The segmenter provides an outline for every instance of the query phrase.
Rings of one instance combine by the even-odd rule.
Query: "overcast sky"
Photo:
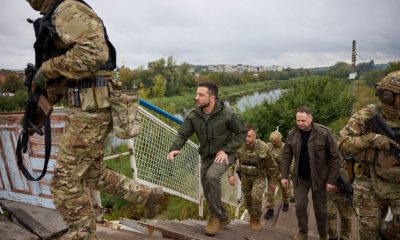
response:
[[[358,62],[367,62],[374,59],[376,63],[385,63],[389,61],[400,60],[400,0],[196,0],[86,0],[104,21],[110,38],[117,50],[118,66],[124,65],[133,68],[142,65],[146,67],[148,62],[171,56],[179,63],[186,62],[192,64],[244,64],[270,66],[277,65],[296,68],[303,67],[329,66],[341,61],[351,63],[351,47],[353,39],[357,41]],[[34,39],[33,26],[26,22],[26,18],[35,18],[39,16],[25,0],[1,0],[0,17],[0,68],[13,69],[21,69],[29,62],[33,62],[34,56],[33,45]]]

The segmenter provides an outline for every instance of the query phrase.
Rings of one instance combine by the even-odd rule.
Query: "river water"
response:
[[[264,103],[265,101],[272,102],[276,101],[281,95],[282,93],[282,89],[276,89],[272,90],[269,90],[259,91],[249,94],[227,100],[223,99],[224,103],[225,103],[229,106],[238,107],[239,111],[243,111],[248,107],[253,107],[260,104]],[[191,109],[190,107],[189,109],[185,109],[180,113],[174,114],[174,116],[182,120],[184,115],[185,116]]]

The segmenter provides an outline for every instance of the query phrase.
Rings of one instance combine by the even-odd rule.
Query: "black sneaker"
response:
[[[264,216],[265,219],[267,220],[273,217],[274,215],[274,210],[272,209],[268,209],[265,215]]]
[[[287,203],[283,203],[282,211],[285,212],[287,212],[289,208],[289,204]]]

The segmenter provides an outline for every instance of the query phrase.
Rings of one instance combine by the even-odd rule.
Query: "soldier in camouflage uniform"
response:
[[[342,192],[332,192],[328,194],[328,199],[327,203],[328,209],[328,230],[329,240],[348,240],[350,235],[351,229],[351,222],[352,208]],[[347,173],[343,166],[340,170],[340,174],[345,181],[349,183],[349,178]],[[338,225],[337,218],[338,212],[340,219],[340,231],[338,231]],[[340,233],[340,235],[337,234]]]
[[[398,136],[400,127],[400,71],[395,71],[384,77],[376,86],[376,93],[381,103],[380,105],[371,104],[355,113],[350,119],[347,124],[340,132],[341,137],[340,148],[342,153],[353,156],[357,161],[354,168],[355,179],[353,184],[354,190],[354,201],[359,217],[359,225],[360,239],[400,239],[400,162],[397,155],[392,152],[398,150],[398,143],[386,136],[376,128],[377,124],[373,124],[373,120],[380,119],[380,126],[385,125],[390,129]],[[389,206],[393,215],[393,219],[389,222],[384,222]]]
[[[37,72],[33,80],[33,91],[40,89],[46,89],[49,102],[54,104],[64,96],[66,92],[72,92],[67,88],[73,86],[74,93],[79,93],[79,101],[68,96],[68,102],[71,103],[58,155],[57,164],[51,184],[51,190],[56,207],[62,215],[69,228],[71,239],[96,239],[96,221],[88,196],[87,187],[120,196],[129,201],[136,203],[143,203],[153,211],[155,204],[162,198],[162,189],[138,189],[137,184],[130,179],[104,167],[102,163],[106,138],[112,127],[112,120],[110,106],[108,99],[109,94],[107,85],[112,76],[111,70],[115,67],[115,51],[109,41],[101,20],[87,4],[77,0],[28,0],[33,9],[39,11],[44,16],[35,21],[34,25],[37,39],[35,43]],[[107,83],[101,86],[99,79],[105,79]]]
[[[250,224],[252,229],[257,230],[261,230],[260,219],[262,212],[262,196],[267,186],[266,179],[268,179],[269,190],[267,193],[267,210],[273,214],[274,192],[276,181],[278,181],[278,169],[275,161],[273,161],[270,148],[268,148],[266,143],[259,139],[256,139],[256,129],[250,126],[247,133],[246,142],[236,151],[237,161],[237,168],[240,169],[242,189],[244,196],[246,207],[250,215]],[[232,185],[235,183],[234,164],[230,169],[228,182]]]
[[[270,134],[269,139],[270,142],[267,143],[267,146],[271,149],[271,153],[273,158],[276,163],[277,166],[280,166],[280,157],[285,144],[282,140],[282,135],[279,131],[275,131]],[[279,187],[281,188],[282,196],[282,202],[283,204],[282,209],[284,212],[288,211],[289,206],[290,188],[284,188],[280,182],[279,180]],[[292,175],[294,164],[293,166],[294,162],[292,162],[291,169],[291,173]],[[270,217],[267,212],[265,216],[266,219],[269,219]],[[280,171],[276,174],[280,175]]]

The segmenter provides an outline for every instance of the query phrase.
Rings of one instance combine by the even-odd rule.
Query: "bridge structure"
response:
[[[165,192],[185,199],[198,204],[200,218],[204,216],[203,209],[204,198],[200,181],[200,157],[198,153],[198,145],[189,140],[183,148],[181,154],[176,157],[174,163],[167,161],[166,156],[177,133],[176,129],[182,121],[151,104],[141,99],[139,111],[143,127],[140,135],[125,142],[128,146],[128,151],[105,157],[104,162],[123,156],[129,156],[133,179],[139,186],[161,186]],[[53,175],[55,166],[66,115],[61,111],[55,111],[51,117],[52,137],[52,149],[46,176],[38,182],[27,181],[18,169],[15,150],[20,130],[20,121],[23,116],[23,113],[0,113],[0,199],[51,209],[55,209],[50,190],[50,182]],[[292,237],[298,230],[293,203],[289,212],[283,214],[280,210],[281,206],[278,202],[275,206],[275,217],[269,221],[262,221],[263,225],[271,231],[285,233]],[[30,172],[37,176],[41,173],[44,161],[44,138],[35,134],[29,140],[29,145],[27,153],[23,154],[25,165]],[[221,180],[222,190],[222,201],[235,209],[235,218],[239,220],[239,209],[243,203],[240,183],[235,186],[228,185],[227,176],[223,176]],[[142,222],[146,227],[166,232],[173,225],[148,222]],[[310,237],[317,237],[316,225],[311,203],[309,207],[310,217]],[[101,206],[100,196],[98,192],[91,191],[93,206]],[[355,229],[352,239],[358,239]],[[190,224],[195,232],[194,224]],[[245,217],[240,221],[246,221]]]

